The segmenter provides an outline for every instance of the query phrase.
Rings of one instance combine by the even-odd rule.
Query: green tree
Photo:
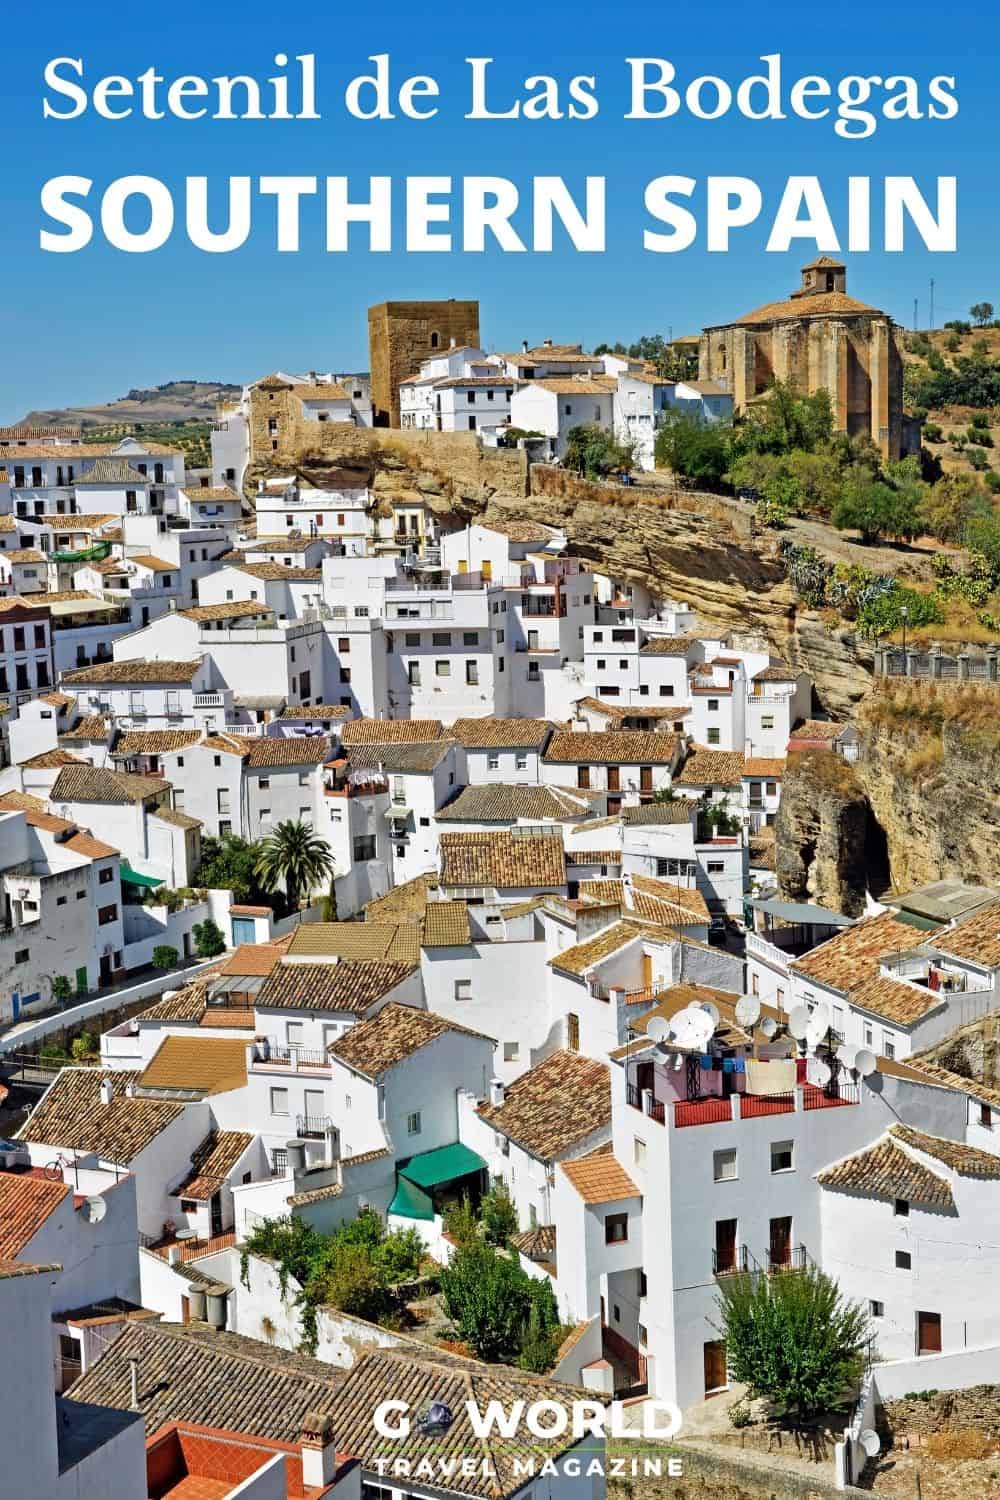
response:
[[[992,304],[985,301],[974,304],[970,309],[970,316],[978,326],[983,327],[990,323],[993,318],[994,312],[994,308]]]
[[[328,891],[323,902],[322,918],[324,922],[335,922],[339,921],[336,886],[336,874],[331,874]]]
[[[512,1201],[506,1184],[499,1182],[493,1186],[483,1198],[480,1207],[480,1213],[484,1237],[487,1243],[494,1246],[503,1247],[508,1246],[511,1236],[518,1230],[518,1218],[516,1209]]]
[[[226,940],[221,927],[209,917],[205,917],[204,922],[196,922],[191,930],[194,934],[194,950],[200,958],[218,958],[219,954],[226,952]]]
[[[678,412],[669,413],[655,440],[655,460],[657,467],[669,469],[677,476],[690,479],[711,488],[720,486],[727,475],[731,462],[730,443],[732,429],[725,423],[705,423],[690,415]]]
[[[85,1031],[79,1034],[71,1043],[71,1054],[75,1061],[82,1061],[92,1056],[99,1051],[99,1045],[97,1037],[92,1033]]]
[[[973,475],[948,474],[926,489],[921,506],[922,525],[928,533],[943,541],[960,542],[973,518],[990,510],[989,502]]]
[[[320,884],[331,877],[334,871],[334,860],[329,845],[307,825],[299,821],[287,820],[277,825],[273,833],[260,843],[254,867],[257,877],[268,886],[284,885],[290,906],[297,909],[301,895],[308,895]]]
[[[467,1193],[462,1199],[451,1204],[444,1212],[444,1231],[459,1248],[465,1248],[478,1242],[480,1238],[480,1227],[478,1218]]]
[[[567,436],[567,443],[562,462],[564,467],[591,479],[601,479],[613,472],[631,469],[634,461],[634,445],[619,443],[612,434],[595,424],[584,424],[570,429]]]
[[[752,406],[737,438],[741,446],[763,452],[789,453],[795,450],[811,452],[821,444],[829,441],[833,434],[833,412],[829,394],[823,387],[812,394],[802,395],[790,383],[775,381],[768,390],[765,400]]]
[[[718,1289],[719,1332],[725,1340],[729,1371],[736,1380],[746,1383],[753,1393],[779,1403],[800,1419],[815,1416],[849,1396],[862,1371],[864,1348],[869,1336],[868,1318],[860,1306],[841,1297],[837,1283],[823,1272],[813,1269],[803,1272],[772,1275],[739,1275],[723,1279]]]
[[[179,958],[178,950],[172,946],[163,944],[155,946],[152,953],[152,966],[160,970],[169,970],[177,965]]]
[[[833,524],[840,530],[859,530],[863,542],[870,543],[885,535],[909,540],[919,532],[922,494],[915,485],[907,484],[895,487],[882,480],[864,479],[847,484],[832,513]]]
[[[67,1001],[72,996],[72,986],[69,978],[63,975],[53,977],[51,990],[52,998],[60,1003]]]
[[[194,882],[199,886],[214,889],[227,889],[231,891],[236,902],[246,904],[261,904],[265,897],[255,870],[258,853],[256,846],[238,837],[226,835],[220,838],[207,837],[202,840],[201,861]]]
[[[544,1331],[558,1326],[558,1313],[554,1296],[548,1282],[535,1281],[505,1255],[481,1242],[458,1251],[441,1274],[441,1285],[446,1309],[461,1335],[480,1358],[490,1362],[513,1362],[518,1359],[528,1335],[533,1308],[537,1308],[536,1323]]]

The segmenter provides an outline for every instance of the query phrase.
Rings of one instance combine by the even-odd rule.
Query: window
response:
[[[518,1060],[519,1056],[519,1042],[504,1042],[504,1062],[510,1062]]]
[[[374,835],[356,836],[353,841],[353,859],[356,864],[376,859],[376,839]]]
[[[341,654],[348,654],[350,651],[350,638],[338,638],[338,652]]]
[[[270,1110],[272,1115],[289,1115],[289,1093],[287,1088],[281,1087],[270,1087]]]
[[[894,1205],[894,1214],[898,1217],[908,1217],[910,1209],[909,1201],[901,1198],[896,1198]]]
[[[706,865],[707,873],[712,874],[723,874],[725,866],[723,861],[715,860],[717,861],[707,861]]]
[[[107,925],[117,920],[118,913],[116,905],[111,905],[99,909],[98,914],[99,925]]]
[[[980,1126],[986,1129],[992,1129],[992,1110],[990,1106],[981,1103],[979,1107],[979,1122]]]
[[[465,631],[463,634],[463,645],[474,647],[478,646],[479,642],[479,635],[478,631]]]
[[[113,869],[109,867],[100,869],[98,878],[100,884],[105,884],[110,883],[113,879]]]
[[[715,1182],[735,1180],[737,1176],[737,1152],[735,1148],[730,1148],[713,1152],[713,1174]]]
[[[437,647],[451,647],[451,632],[440,632],[436,631],[432,633],[432,644]]]
[[[407,1133],[410,1137],[421,1133],[421,1111],[415,1111],[407,1115]]]
[[[421,682],[420,666],[418,662],[412,661],[408,664],[407,671],[408,681],[411,686],[420,686]]]
[[[873,1028],[871,1024],[866,1023],[863,1028],[863,1033],[864,1045],[870,1048],[873,1044]]]
[[[793,1170],[793,1141],[788,1141],[771,1142],[771,1174]]]
[[[302,1045],[304,1040],[304,1022],[298,1021],[290,1021],[286,1023],[286,1040],[289,1047]]]
[[[471,979],[464,978],[454,980],[454,998],[456,1002],[469,1000],[472,998]]]
[[[421,643],[421,638],[419,633],[411,632],[404,633],[404,642],[407,647],[419,647]]]
[[[67,904],[67,896],[58,896],[56,904],[58,906],[63,906]]]
[[[487,758],[487,766],[489,770],[495,770],[499,769],[500,759],[498,752],[489,752]]]
[[[869,1313],[872,1318],[880,1318],[884,1317],[884,1302],[877,1300],[869,1300]]]
[[[527,681],[540,681],[540,668],[538,663],[534,661],[528,662],[527,677]]]
[[[628,1213],[616,1213],[605,1216],[605,1244],[625,1243],[628,1239]]]
[[[774,719],[774,715],[763,715],[761,718],[761,730],[773,730],[775,721]]]
[[[710,727],[707,729],[706,740],[708,745],[720,745],[720,729],[717,727]]]
[[[14,955],[14,963],[17,965],[29,962],[30,949],[24,949],[22,950],[15,950]]]
[[[467,685],[478,685],[479,681],[479,677],[478,662],[474,660],[468,660],[466,663],[466,670],[465,675]]]
[[[888,1033],[883,1033],[883,1053],[886,1058],[891,1060],[895,1058],[896,1051],[894,1038]]]
[[[528,765],[528,755],[524,752],[517,752],[515,759],[516,769],[520,771],[526,770]]]
[[[78,900],[83,900],[87,899],[87,891],[84,889],[76,890],[75,897]]]
[[[435,677],[449,677],[451,664],[449,659],[439,659],[435,661]]]
[[[910,1270],[912,1266],[912,1260],[911,1253],[907,1251],[895,1251],[895,1266],[897,1269]]]
[[[645,1165],[646,1153],[646,1145],[645,1141],[638,1137],[634,1137],[633,1142],[633,1160],[635,1165],[640,1166]]]
[[[258,781],[259,788],[262,790],[269,789],[270,782],[268,777],[260,777]]]
[[[719,706],[719,699],[707,699],[707,708],[709,712],[718,712]]]
[[[182,1199],[180,1203],[180,1212],[187,1214],[193,1214],[197,1212],[199,1206],[197,1200],[187,1199]]]

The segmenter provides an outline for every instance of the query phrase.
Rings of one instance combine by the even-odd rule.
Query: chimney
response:
[[[551,337],[546,337],[543,342],[543,346],[546,348],[550,348],[554,345]]]
[[[493,1078],[490,1082],[490,1102],[493,1107],[499,1107],[503,1105],[505,1100],[505,1087],[503,1082],[497,1078]]]
[[[133,1357],[129,1359],[130,1381],[130,1409],[134,1411],[139,1411],[138,1368],[138,1359]]]
[[[287,1162],[288,1171],[293,1178],[304,1172],[306,1167],[306,1149],[305,1142],[297,1139],[286,1142]]]
[[[174,1244],[168,1248],[167,1255],[167,1262],[170,1267],[175,1267],[180,1263],[181,1253],[180,1245]]]
[[[329,1486],[335,1477],[337,1462],[332,1430],[332,1419],[329,1414],[311,1410],[305,1414],[300,1439],[302,1454],[302,1479],[304,1488]]]
[[[329,1168],[335,1168],[338,1183],[341,1179],[341,1146],[339,1129],[334,1125],[330,1124],[325,1127],[325,1154],[324,1165]]]
[[[453,350],[456,346],[456,340],[454,336],[451,336],[449,343],[449,348]]]
[[[113,1086],[111,1080],[106,1078],[101,1081],[100,1088],[100,1097],[102,1105],[107,1106],[111,1104],[113,1097]]]
[[[522,339],[522,353],[528,353],[529,348],[529,344],[527,339]]]

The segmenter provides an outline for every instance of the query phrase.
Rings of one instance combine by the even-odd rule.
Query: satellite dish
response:
[[[751,1027],[758,1021],[761,1011],[761,1004],[758,998],[754,996],[744,996],[737,1003],[735,1009],[735,1017],[740,1026]]]
[[[820,1001],[815,1005],[810,1014],[810,1024],[813,1028],[821,1030],[825,1033],[830,1027],[832,1016],[830,1008],[826,1002]]]
[[[856,1065],[856,1061],[857,1055],[860,1049],[857,1044],[844,1042],[840,1044],[837,1053],[838,1061],[845,1067],[852,1070]]]
[[[817,1025],[815,1019],[812,1019],[807,1029],[805,1039],[808,1047],[813,1050],[820,1046],[827,1034],[828,1027],[822,1024]]]
[[[713,1035],[718,1021],[718,1012],[716,1011],[714,1018],[709,1009],[703,1009],[699,1004],[688,1007],[689,1022],[694,1028],[701,1044],[706,1044]],[[715,1010],[713,1005],[710,1010]]]
[[[91,1196],[84,1199],[79,1210],[85,1222],[92,1224],[99,1224],[104,1218],[108,1207],[102,1196]]]
[[[772,1017],[766,1017],[761,1023],[761,1031],[765,1039],[770,1039],[776,1034],[777,1028],[777,1023]]]
[[[702,1047],[714,1029],[711,1019],[701,1010],[687,1008],[675,1014],[670,1020],[670,1037],[675,1044],[681,1047],[695,1049]]]
[[[881,1441],[876,1431],[870,1428],[862,1430],[859,1440],[866,1455],[870,1458],[876,1457],[881,1450]]]
[[[720,1018],[720,1012],[717,1006],[711,1002],[702,1002],[698,1008],[712,1019],[713,1029],[718,1025]]]
[[[646,1035],[655,1042],[661,1042],[666,1040],[670,1033],[670,1023],[662,1017],[657,1016],[650,1019],[646,1027]]]
[[[789,1015],[787,1026],[791,1035],[798,1040],[805,1039],[809,1027],[811,1018],[807,1007],[801,1005],[794,1008]]]
[[[657,1044],[652,1050],[651,1054],[652,1060],[666,1064],[669,1060],[672,1054],[661,1044]]]
[[[877,1061],[875,1054],[870,1049],[862,1048],[857,1052],[854,1067],[862,1077],[867,1077],[876,1069]]]
[[[824,1087],[830,1082],[832,1075],[829,1065],[821,1061],[817,1061],[812,1068],[812,1077],[810,1081],[820,1088]]]

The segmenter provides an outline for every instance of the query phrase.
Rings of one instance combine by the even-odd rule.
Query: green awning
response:
[[[137,887],[150,888],[155,888],[165,884],[164,880],[132,870],[128,862],[123,860],[120,865],[120,878],[122,883]]]
[[[396,1191],[387,1213],[407,1218],[430,1221],[434,1220],[435,1214],[432,1200],[422,1189],[409,1182],[401,1175],[398,1180]]]
[[[456,1143],[417,1155],[398,1168],[399,1176],[422,1188],[429,1189],[486,1169],[486,1161],[462,1143]]]

